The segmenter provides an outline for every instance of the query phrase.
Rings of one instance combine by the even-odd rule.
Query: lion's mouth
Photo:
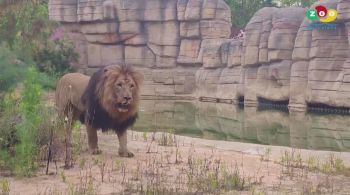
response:
[[[120,112],[127,112],[129,109],[129,104],[127,103],[119,103],[115,105],[115,106],[119,113]]]

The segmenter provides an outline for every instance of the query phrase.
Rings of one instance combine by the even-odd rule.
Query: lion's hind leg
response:
[[[72,136],[73,124],[75,120],[75,115],[76,115],[74,107],[70,104],[68,104],[64,112],[64,124],[65,142],[65,166],[63,166],[67,169],[73,167],[73,153]]]

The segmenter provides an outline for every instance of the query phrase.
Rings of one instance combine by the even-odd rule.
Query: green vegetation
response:
[[[0,112],[0,174],[5,171],[9,174],[13,174],[19,176],[32,176],[39,165],[40,160],[48,158],[48,148],[53,136],[60,136],[55,132],[62,127],[61,121],[57,120],[54,108],[45,106],[42,101],[43,90],[49,90],[55,88],[57,78],[66,72],[71,71],[70,64],[78,59],[78,55],[74,52],[72,43],[62,29],[58,28],[58,24],[48,20],[48,0],[36,0],[22,1],[0,1]]]
[[[8,170],[13,174],[20,176],[32,176],[39,165],[37,161],[43,145],[48,145],[50,138],[50,132],[60,129],[60,127],[56,119],[52,124],[52,120],[55,119],[50,111],[50,108],[44,106],[41,102],[42,88],[38,79],[38,73],[35,68],[29,68],[23,83],[23,89],[6,94],[2,103],[2,110],[0,120],[0,156],[0,170]]]
[[[17,63],[32,64],[41,72],[45,73],[54,78],[70,70],[70,64],[78,59],[78,55],[74,52],[72,43],[64,32],[55,22],[49,21],[48,12],[48,0],[30,0],[28,1],[0,1],[0,44],[12,52],[15,57]]]
[[[249,21],[256,12],[260,9],[264,7],[281,7],[294,6],[307,7],[311,5],[318,0],[225,0],[228,5],[230,6],[231,10],[231,14],[232,22],[235,27],[244,28]]]
[[[42,119],[40,116],[40,103],[41,89],[36,78],[37,78],[37,74],[34,68],[30,68],[27,75],[27,78],[24,83],[24,89],[22,94],[22,98],[20,104],[20,113],[22,113],[22,120],[16,126],[16,133],[17,139],[21,141],[15,147],[15,153],[16,151],[15,160],[15,172],[19,175],[30,176],[36,168],[35,158],[37,149],[35,141],[38,134],[38,128],[40,124]]]
[[[7,48],[1,45],[0,46],[0,71],[1,69],[0,76],[0,94],[2,90],[3,91],[7,91],[14,87],[17,81],[20,81],[24,74],[24,66],[21,62],[16,60],[16,57],[13,52],[12,52]]]
[[[2,179],[1,184],[1,192],[0,190],[1,194],[6,195],[8,195],[10,191],[9,183],[7,179]]]
[[[280,2],[282,6],[293,6],[308,7],[317,1],[318,0],[280,0],[277,2]]]

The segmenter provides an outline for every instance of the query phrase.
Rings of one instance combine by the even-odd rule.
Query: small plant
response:
[[[79,168],[82,169],[84,168],[86,163],[86,159],[84,157],[80,159],[79,164]]]
[[[73,154],[73,163],[77,160],[83,149],[82,146],[83,146],[82,142],[83,142],[81,134],[81,123],[78,121],[73,124],[72,132],[72,136]]]
[[[318,164],[317,165],[317,160],[314,156],[310,156],[307,161],[307,164],[308,170],[312,171],[317,170]]]
[[[330,175],[343,174],[341,175],[349,176],[350,174],[350,168],[346,167],[343,160],[334,156],[334,154],[331,154],[327,160],[321,164],[321,166],[319,169],[324,173]]]
[[[15,92],[10,92],[5,95],[2,102],[2,111],[0,119],[0,126],[1,124],[0,133],[0,150],[4,150],[7,152],[12,153],[14,149],[15,144],[17,144],[19,140],[17,136],[16,135],[16,124],[20,122],[22,120],[21,119],[18,107],[20,100],[14,93]]]
[[[116,160],[115,163],[115,171],[117,171],[121,170],[122,164],[122,162],[118,160]]]
[[[100,160],[98,162],[98,164],[97,162],[100,171],[101,177],[101,181],[104,182],[104,178],[106,169],[106,159],[102,156]]]
[[[161,132],[161,135],[158,141],[158,144],[161,146],[173,146],[175,143],[174,136],[173,138],[172,134],[163,132],[162,134]]]
[[[339,158],[337,158],[333,155],[335,154],[331,154],[329,157],[329,163],[332,165],[334,173],[335,172],[341,172],[345,170],[345,165],[343,160]]]
[[[60,75],[64,74],[71,70],[70,64],[77,61],[79,55],[74,51],[74,47],[72,42],[68,38],[64,37],[64,33],[57,29],[53,36],[54,36],[52,41],[48,41],[47,46],[37,51],[34,55],[34,59],[38,64],[38,69],[42,72],[50,73],[54,72]]]
[[[147,132],[143,132],[143,138],[146,143],[148,139],[148,137]]]
[[[263,155],[261,155],[261,161],[269,161],[270,160],[271,152],[271,148],[268,147],[268,149],[267,147]]]
[[[5,177],[3,180],[2,178],[1,185],[1,191],[2,193],[0,194],[7,195],[10,193],[10,186],[8,181]]]
[[[304,168],[304,165],[300,152],[296,152],[294,148],[290,151],[287,150],[283,152],[280,158],[280,164],[283,165],[284,170],[281,171],[285,172],[283,173],[290,176],[293,177],[295,173],[294,169],[297,168]]]
[[[2,45],[1,46],[1,41],[0,44],[0,74],[0,93],[7,91],[14,88],[18,82],[22,81],[23,76],[25,75],[25,71],[26,67],[25,64],[20,61],[16,59],[16,55],[8,49]],[[0,95],[0,99],[1,101],[1,97]]]
[[[60,171],[60,176],[63,182],[66,183],[66,176],[64,172],[65,171]]]
[[[34,68],[30,68],[27,73],[27,77],[24,83],[24,89],[22,95],[22,99],[20,105],[20,111],[22,114],[23,120],[16,125],[16,132],[17,136],[20,141],[18,145],[16,145],[16,163],[15,168],[16,174],[26,176],[32,176],[33,172],[37,167],[35,159],[38,149],[36,144],[38,128],[40,125],[42,119],[40,116],[41,106],[40,102],[41,98],[41,90],[40,86],[37,82],[37,73]]]

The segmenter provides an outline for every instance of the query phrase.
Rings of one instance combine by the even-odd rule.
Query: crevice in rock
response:
[[[335,114],[346,115],[350,115],[350,108],[348,107],[342,107],[332,106],[320,103],[307,103],[307,111],[308,113],[321,114]]]
[[[264,98],[258,97],[258,110],[278,110],[282,111],[289,112],[288,103],[289,105],[289,100],[269,100]]]
[[[239,96],[237,99],[237,103],[239,108],[242,109],[244,109],[244,96]]]

